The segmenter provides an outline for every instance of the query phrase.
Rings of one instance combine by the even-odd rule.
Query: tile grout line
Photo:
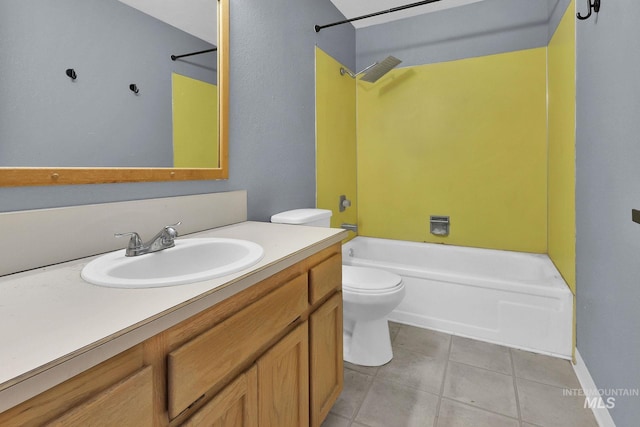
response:
[[[512,377],[514,389],[516,406],[518,417],[519,423],[521,427],[523,423],[521,411],[517,383],[517,379],[515,370],[515,366],[513,354],[512,349],[509,349],[509,354],[511,363]]]
[[[484,407],[476,405],[450,397],[446,397],[447,400],[459,405],[465,406],[471,408],[476,409],[482,412],[499,416],[500,417],[509,419],[515,421],[519,423],[521,421],[516,417],[507,415],[503,413],[497,412],[495,410],[487,409]],[[445,397],[442,398],[445,399]]]
[[[489,413],[514,420],[521,424],[521,420],[519,414],[519,408],[517,408],[518,412],[518,416],[516,417],[511,416],[480,406],[476,405],[450,397],[446,398],[453,402]],[[508,351],[511,362],[511,366],[512,374],[506,374],[502,372],[462,362],[451,360],[449,359],[446,364],[446,368],[450,362],[462,365],[476,369],[478,369],[496,374],[507,376],[511,376],[515,378],[513,374],[514,364],[511,358],[510,348],[506,347]],[[451,356],[454,335],[451,335],[451,344],[449,354]],[[444,399],[443,393],[444,387],[444,381],[443,384],[441,394],[441,400]],[[439,414],[439,407],[438,409],[438,416]]]
[[[561,390],[565,389],[576,388],[570,385],[569,386],[565,385],[549,384],[549,383],[538,380],[518,376],[517,378],[534,383],[550,387],[556,388]]]
[[[358,405],[351,418],[350,417],[349,427],[351,427],[355,421],[367,397],[379,372],[378,368],[373,375],[370,375],[371,378],[365,392],[362,401]],[[400,327],[391,339],[392,344],[399,331]]]
[[[370,376],[369,385],[368,385],[361,402],[356,406],[355,410],[349,419],[349,427],[350,427],[355,423],[359,413],[362,406],[367,398],[371,389],[380,369],[377,369],[373,375],[369,375],[359,371],[355,370],[355,372],[358,372],[364,375]],[[393,342],[400,329],[399,327],[398,329],[391,339],[391,344],[393,348]],[[402,325],[399,326],[402,327]]]
[[[377,371],[376,374],[372,376],[367,387],[362,400],[357,406],[357,407],[352,416],[350,420],[350,426],[354,423],[361,409],[364,402],[367,398],[370,391],[373,385],[375,379],[375,375],[377,375]]]
[[[443,377],[442,375],[441,385],[439,393],[438,398],[433,425],[433,427],[437,427],[439,419],[439,413],[443,396],[445,386],[445,382],[447,374],[448,365],[450,360],[453,343],[453,335],[449,335],[449,347],[443,371]]]
[[[462,365],[492,373],[507,376],[512,376],[513,378],[513,373],[508,373],[502,372],[484,367],[471,364],[470,363],[462,362],[455,360],[450,360],[455,364]]]
[[[429,391],[422,389],[409,385],[397,380],[386,378],[379,378],[375,379],[378,383],[382,383],[390,385],[397,385],[401,386],[406,389],[419,392],[428,394],[434,396],[439,397],[438,393],[433,391]]]

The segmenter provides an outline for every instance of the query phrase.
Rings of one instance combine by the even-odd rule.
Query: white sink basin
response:
[[[234,273],[254,265],[262,259],[264,251],[260,245],[246,240],[219,238],[193,238],[175,241],[175,247],[152,253],[133,257],[125,257],[125,250],[108,253],[90,262],[83,268],[81,275],[84,280],[95,285],[122,288],[139,288],[162,287],[198,282]]]

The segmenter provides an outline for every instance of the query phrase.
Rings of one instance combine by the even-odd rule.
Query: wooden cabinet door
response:
[[[320,427],[320,426],[343,389],[343,327],[342,294],[337,292],[310,316],[309,325],[310,371],[310,413],[311,427]]]
[[[258,401],[259,423],[260,427],[309,427],[309,369],[308,346],[308,323],[304,322],[286,336],[266,353],[257,361],[258,375]]]
[[[257,414],[258,414],[257,389],[257,369],[255,366],[235,379],[232,383],[227,386],[208,403],[195,413],[183,426],[188,427],[206,426],[213,427],[257,427],[258,423]]]

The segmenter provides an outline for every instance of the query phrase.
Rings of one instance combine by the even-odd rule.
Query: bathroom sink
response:
[[[171,286],[198,282],[223,276],[234,273],[254,265],[262,259],[264,252],[263,248],[256,243],[244,240],[223,238],[191,238],[193,239],[176,240],[174,247],[143,255],[132,257],[125,257],[125,249],[103,255],[88,263],[81,272],[81,277],[87,282],[101,286],[123,288],[143,288]]]

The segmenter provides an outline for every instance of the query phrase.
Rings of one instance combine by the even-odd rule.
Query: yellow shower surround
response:
[[[217,86],[209,83],[177,74],[172,72],[172,100],[174,168],[219,168],[218,120],[218,95]]]
[[[357,83],[358,210],[361,235],[394,239],[542,253],[547,252],[547,185],[546,48],[533,49],[440,63],[396,69],[373,85],[361,82]],[[451,231],[448,237],[433,236],[429,231],[429,215],[450,215]]]
[[[548,49],[544,47],[447,62],[394,69],[375,84],[354,81],[338,73],[342,65],[316,47],[317,145],[317,207],[334,210],[333,226],[356,221],[356,208],[360,235],[412,241],[421,241],[549,254],[571,288],[575,290],[575,82],[573,6],[570,6]],[[449,215],[451,220],[451,234],[445,237],[430,235],[429,215]],[[339,194],[346,194],[355,205],[342,214],[337,211]]]

